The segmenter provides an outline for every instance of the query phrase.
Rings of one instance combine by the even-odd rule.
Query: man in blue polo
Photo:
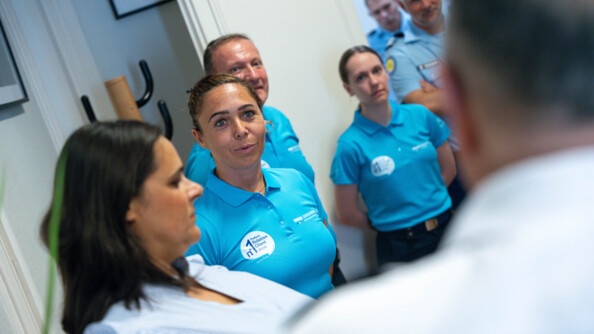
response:
[[[410,23],[406,25],[401,33],[397,34],[386,52],[386,68],[390,76],[390,81],[398,102],[403,103],[423,105],[440,117],[451,127],[451,119],[447,113],[444,95],[441,85],[440,74],[440,65],[443,61],[444,47],[445,19],[442,0],[399,0],[402,7],[411,17]],[[448,189],[453,202],[452,209],[456,208],[465,196],[465,191],[457,176]],[[458,141],[455,136],[450,136],[449,141],[455,156],[459,148]]]

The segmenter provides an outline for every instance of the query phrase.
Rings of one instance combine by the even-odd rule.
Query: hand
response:
[[[420,85],[422,90],[426,93],[430,93],[438,90],[438,88],[432,84],[422,79],[419,82]]]

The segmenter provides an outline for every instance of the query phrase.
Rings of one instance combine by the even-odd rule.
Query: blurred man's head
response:
[[[210,42],[207,47],[204,53],[204,66],[206,74],[227,73],[242,79],[250,83],[261,100],[264,104],[268,96],[269,88],[267,73],[258,50],[250,39],[246,35],[240,34],[229,34],[220,37]]]
[[[410,14],[412,21],[415,25],[431,34],[434,34],[443,30],[445,21],[442,11],[442,0],[399,0],[403,9]]]
[[[401,26],[401,13],[400,15],[398,0],[366,0],[365,2],[369,12],[369,15],[373,17],[382,28],[389,31],[394,32],[399,30]]]
[[[448,95],[455,118],[455,128],[460,139],[463,166],[471,184],[503,165],[525,157],[594,142],[594,0],[453,0],[450,8],[447,36],[445,78]]]

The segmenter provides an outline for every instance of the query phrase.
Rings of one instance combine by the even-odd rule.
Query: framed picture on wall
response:
[[[122,18],[139,12],[159,5],[173,0],[109,0],[116,19],[120,19]]]
[[[12,105],[22,103],[28,101],[27,95],[21,78],[19,73],[3,26],[0,20],[0,103],[0,109]]]

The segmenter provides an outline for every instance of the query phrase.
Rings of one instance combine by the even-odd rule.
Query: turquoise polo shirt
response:
[[[292,168],[304,173],[314,183],[315,174],[313,169],[304,156],[299,145],[299,140],[293,129],[289,120],[282,112],[273,107],[267,106],[263,106],[263,117],[270,122],[266,126],[266,141],[264,150],[261,159],[262,167],[267,168],[271,167],[276,168]],[[205,184],[211,172],[215,167],[215,163],[208,149],[202,148],[198,143],[194,143],[188,158],[184,173],[189,179],[202,185]]]
[[[391,231],[409,227],[436,216],[451,206],[451,201],[441,174],[437,156],[436,148],[444,144],[451,131],[440,118],[421,105],[398,105],[391,102],[392,118],[387,126],[380,125],[361,115],[360,110],[356,110],[353,123],[339,138],[330,176],[335,185],[345,185],[356,184],[367,206],[369,220],[378,231]]]
[[[333,289],[329,272],[335,258],[336,244],[332,231],[324,225],[327,216],[313,184],[304,174],[292,169],[269,168],[262,171],[266,182],[266,196],[246,191],[232,186],[218,178],[214,173],[210,174],[203,194],[195,203],[197,218],[196,224],[201,228],[202,236],[198,243],[190,247],[186,255],[200,254],[208,265],[222,265],[231,270],[246,271],[284,285],[315,298]]]

